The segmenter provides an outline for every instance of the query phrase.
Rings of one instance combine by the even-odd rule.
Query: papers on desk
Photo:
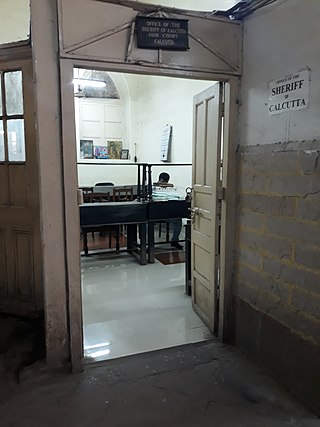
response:
[[[183,200],[183,196],[181,196],[175,187],[165,187],[165,188],[155,186],[157,187],[153,187],[152,198],[155,201],[181,200],[182,198]]]

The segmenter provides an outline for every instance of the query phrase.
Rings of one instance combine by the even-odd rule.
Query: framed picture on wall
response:
[[[110,159],[119,159],[121,158],[122,142],[123,141],[114,141],[108,140],[107,143],[108,150],[108,154]]]
[[[108,154],[108,150],[107,146],[95,146],[94,149],[94,157],[97,159],[108,159],[110,158]]]
[[[120,158],[123,159],[127,160],[128,158],[129,160],[129,149],[122,149],[120,154]]]
[[[93,140],[85,140],[81,139],[80,142],[80,158],[83,159],[93,159],[94,157],[93,144]]]

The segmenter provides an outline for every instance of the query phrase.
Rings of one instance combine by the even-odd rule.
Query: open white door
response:
[[[222,111],[222,84],[218,83],[194,97],[194,104],[193,167],[192,230],[191,238],[192,244],[192,300],[194,309],[213,333],[217,333],[218,305],[218,253],[219,239],[218,232],[219,228],[218,209],[218,186],[220,178],[221,156],[221,133]]]

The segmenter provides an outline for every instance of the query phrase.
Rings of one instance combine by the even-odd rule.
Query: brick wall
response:
[[[237,235],[236,243],[235,290],[238,299],[247,303],[254,309],[265,314],[288,328],[293,332],[316,346],[320,346],[320,141],[297,143],[275,144],[241,148],[238,153]]]

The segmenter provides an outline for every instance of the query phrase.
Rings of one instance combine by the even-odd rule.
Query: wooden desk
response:
[[[85,245],[85,253],[88,253],[86,237],[87,233],[93,231],[100,231],[104,227],[112,225],[127,225],[127,251],[138,256],[140,264],[145,265],[147,262],[154,263],[154,226],[156,221],[180,218],[190,218],[190,211],[191,203],[184,200],[170,200],[172,201],[142,202],[118,202],[96,203],[88,203],[80,205],[80,225],[83,233]],[[137,243],[137,230],[139,227],[140,244]],[[148,241],[148,255],[147,252],[147,239]],[[147,228],[148,230],[148,240],[147,237]]]
[[[80,225],[84,238],[84,249],[86,254],[88,253],[86,233],[93,231],[99,231],[108,226],[113,225],[127,225],[127,251],[138,257],[139,262],[143,265],[147,264],[147,240],[146,235],[147,231],[147,203],[141,202],[109,202],[105,203],[88,203],[80,205]],[[140,244],[137,243],[137,230],[139,227]]]

